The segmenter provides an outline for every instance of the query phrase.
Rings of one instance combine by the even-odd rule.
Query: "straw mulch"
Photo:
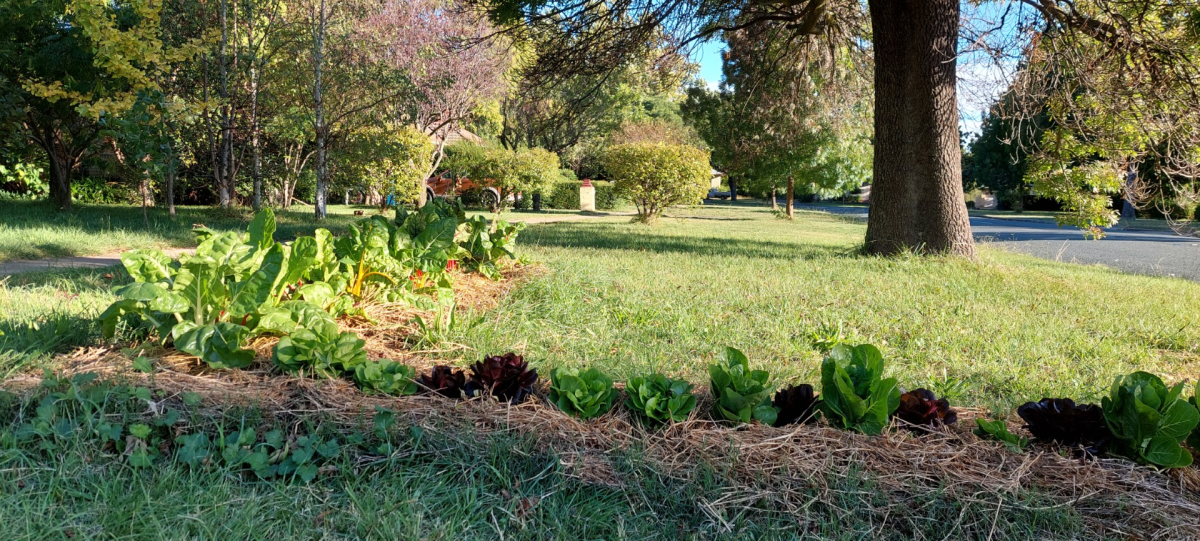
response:
[[[941,431],[917,434],[898,428],[878,437],[867,437],[822,425],[779,428],[756,426],[733,427],[706,418],[712,402],[704,395],[689,421],[647,431],[621,407],[597,420],[582,422],[558,411],[541,396],[516,407],[485,400],[455,401],[434,396],[366,397],[346,381],[287,377],[272,373],[264,362],[246,370],[210,371],[197,366],[194,359],[175,354],[162,357],[153,376],[130,371],[128,358],[114,350],[81,353],[63,364],[62,373],[95,372],[164,390],[169,393],[196,392],[205,398],[206,412],[214,416],[233,406],[257,406],[267,415],[283,422],[299,416],[322,415],[351,429],[373,414],[376,406],[393,408],[402,424],[445,433],[452,438],[479,438],[515,433],[534,438],[538,445],[559,457],[564,473],[587,483],[620,487],[626,482],[613,466],[613,454],[635,449],[663,477],[688,480],[701,464],[713,465],[726,472],[732,487],[717,500],[699,502],[714,521],[722,522],[743,509],[770,506],[804,521],[815,501],[839,515],[871,513],[883,528],[904,528],[914,501],[951,501],[994,509],[993,522],[957,525],[974,537],[986,537],[1004,511],[1073,508],[1092,533],[1136,539],[1200,539],[1200,472],[1195,467],[1162,473],[1121,459],[1070,459],[1068,450],[1034,446],[1020,455],[996,443],[981,441],[970,432],[979,411],[960,410],[960,424]],[[33,374],[6,381],[8,389],[31,388],[41,380]],[[865,475],[873,486],[852,488]],[[1023,498],[1032,491],[1041,498]]]

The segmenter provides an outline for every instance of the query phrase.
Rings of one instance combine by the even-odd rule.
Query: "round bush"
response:
[[[633,202],[637,207],[639,221],[648,222],[656,218],[669,205],[700,202],[707,192],[711,178],[711,169],[708,152],[686,145],[673,145],[657,143],[632,143],[612,146],[606,154],[605,166],[614,181],[617,195]]]

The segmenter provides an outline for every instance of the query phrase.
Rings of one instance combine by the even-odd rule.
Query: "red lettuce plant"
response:
[[[957,421],[957,413],[949,407],[949,403],[945,398],[937,399],[933,392],[923,388],[919,388],[905,393],[900,396],[899,406],[894,415],[901,420],[917,427],[937,427],[952,424]]]
[[[1090,454],[1098,454],[1113,436],[1105,421],[1103,409],[1095,404],[1076,404],[1070,399],[1043,398],[1042,401],[1025,403],[1017,408],[1017,413],[1025,422],[1024,428],[1028,429],[1039,441],[1051,441],[1070,446],[1082,446]]]
[[[524,361],[523,357],[510,352],[502,356],[490,356],[472,366],[470,376],[465,388],[467,396],[472,398],[485,394],[489,394],[498,399],[514,404],[524,401],[532,392],[538,376],[536,370],[528,368],[528,363]]]
[[[775,393],[773,405],[779,411],[774,426],[779,427],[795,423],[809,423],[814,422],[820,417],[816,409],[818,402],[812,385],[808,384],[791,385]]]
[[[460,370],[455,370],[448,366],[437,364],[429,374],[424,374],[419,377],[418,383],[425,392],[433,392],[451,398],[460,398],[466,383],[465,374]]]

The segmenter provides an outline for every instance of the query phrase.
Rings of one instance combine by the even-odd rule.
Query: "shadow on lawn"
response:
[[[858,254],[855,248],[784,242],[777,242],[720,237],[670,235],[651,230],[642,231],[629,231],[629,226],[610,224],[569,223],[564,222],[547,227],[533,227],[522,233],[519,242],[531,245],[560,247],[644,251],[667,253],[745,257],[769,259],[811,259],[835,257],[854,257]]]
[[[42,201],[6,201],[0,217],[0,229],[7,229],[7,235],[22,235],[24,231],[46,229],[62,231],[64,235],[101,236],[118,232],[152,236],[166,244],[179,247],[195,246],[193,226],[202,225],[218,231],[245,231],[254,213],[249,208],[219,209],[211,207],[179,206],[175,217],[171,217],[165,207],[149,208],[145,220],[140,207],[129,205],[94,205],[78,203],[69,211],[59,211],[52,205]],[[278,240],[292,240],[298,236],[309,235],[320,226],[336,232],[344,231],[348,225],[376,213],[374,208],[331,205],[329,214],[325,220],[319,222],[314,218],[311,207],[296,207],[287,210],[275,209],[278,228],[276,234]],[[20,258],[66,257],[82,254],[76,245],[51,242],[34,245],[37,253],[21,252],[15,255]],[[364,216],[353,216],[351,210],[364,210]]]

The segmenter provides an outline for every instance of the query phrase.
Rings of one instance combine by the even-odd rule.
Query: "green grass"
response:
[[[583,480],[563,463],[580,457],[559,455],[528,436],[513,434],[473,435],[456,428],[425,425],[419,430],[398,423],[389,433],[370,432],[361,445],[349,443],[354,433],[313,416],[296,423],[268,422],[255,410],[228,411],[215,419],[187,409],[167,432],[220,434],[255,426],[261,434],[273,427],[339,444],[341,453],[321,465],[324,473],[310,483],[284,478],[259,479],[248,470],[212,462],[192,467],[167,455],[147,467],[134,468],[120,452],[90,431],[102,422],[126,427],[163,418],[149,413],[126,389],[88,395],[93,412],[84,415],[75,401],[58,402],[54,435],[22,437],[35,422],[44,391],[23,402],[0,394],[0,520],[8,539],[128,538],[207,539],[353,538],[358,539],[862,539],[868,537],[899,539],[1079,539],[1082,521],[1069,506],[1053,506],[1029,493],[963,498],[938,490],[892,496],[876,491],[869,475],[813,475],[821,484],[798,489],[808,502],[803,513],[788,514],[769,498],[725,499],[729,495],[747,493],[722,474],[722,464],[701,464],[668,473],[656,470],[632,448],[603,455],[607,475]],[[391,450],[378,453],[379,437],[386,437]],[[180,405],[169,398],[160,402],[170,408]]]
[[[1096,400],[1116,375],[1146,369],[1176,381],[1200,374],[1199,285],[1186,280],[1127,275],[1101,267],[1063,264],[981,247],[979,261],[912,257],[888,259],[857,255],[864,228],[861,224],[816,213],[799,213],[794,224],[773,217],[767,209],[706,207],[646,228],[617,218],[530,226],[520,237],[526,253],[550,267],[551,273],[515,291],[484,323],[455,338],[480,353],[516,350],[543,366],[595,365],[620,380],[654,369],[704,382],[706,366],[725,345],[736,346],[784,381],[817,382],[820,356],[812,338],[840,325],[848,340],[878,344],[889,360],[889,371],[907,388],[923,386],[953,394],[962,403],[1001,408],[1050,395]]]
[[[177,206],[177,217],[170,217],[165,208],[151,208],[148,213],[150,228],[146,227],[140,207],[124,205],[96,205],[78,204],[70,211],[61,213],[45,202],[4,201],[4,212],[0,213],[0,262],[17,259],[35,259],[103,254],[138,248],[194,247],[193,224],[202,224],[217,230],[244,230],[254,213],[241,208],[228,211],[207,207]],[[312,208],[298,205],[289,210],[277,210],[278,238],[287,239],[310,232],[318,226],[339,230],[361,218],[353,215],[353,210],[362,210],[368,214],[374,211],[373,207],[330,205],[327,219],[321,224],[313,219]]]
[[[653,226],[633,225],[624,217],[532,225],[522,234],[523,252],[550,270],[518,288],[476,327],[459,329],[452,339],[472,349],[446,358],[465,363],[486,352],[521,351],[543,373],[556,365],[597,366],[620,380],[655,369],[705,384],[705,367],[726,344],[740,348],[783,381],[816,382],[820,355],[812,341],[840,326],[848,339],[879,344],[889,359],[888,371],[909,388],[925,386],[953,394],[954,403],[998,408],[1047,395],[1095,400],[1115,375],[1145,368],[1177,381],[1200,373],[1196,316],[1200,285],[1184,280],[1126,275],[1100,267],[1069,265],[983,248],[979,261],[914,257],[887,259],[858,256],[863,224],[818,213],[798,212],[796,222],[781,221],[760,205],[718,205],[678,211]],[[870,473],[824,479],[835,499],[817,496],[800,515],[785,513],[767,499],[712,506],[733,489],[724,464],[696,464],[694,470],[663,472],[630,448],[606,455],[620,482],[604,486],[580,480],[564,466],[557,451],[519,435],[470,435],[434,427],[408,432],[395,452],[385,457],[342,456],[329,464],[336,467],[310,484],[257,479],[252,474],[211,465],[194,469],[168,459],[138,470],[83,430],[73,430],[48,448],[8,440],[29,419],[39,397],[22,406],[0,400],[0,521],[9,538],[187,538],[622,539],[860,539],[865,538],[1076,539],[1090,536],[1072,506],[1040,501],[1036,493],[1016,493],[1005,502],[925,492],[891,496],[874,491]],[[111,300],[110,287],[128,278],[111,269],[19,275],[0,284],[0,376],[53,364],[51,354],[79,345],[102,343],[92,319]],[[143,423],[149,414],[141,407],[108,412],[104,418]],[[321,432],[322,420],[310,413],[277,422]],[[520,511],[531,497],[540,498],[532,510]],[[213,419],[193,414],[192,423],[203,425]]]

